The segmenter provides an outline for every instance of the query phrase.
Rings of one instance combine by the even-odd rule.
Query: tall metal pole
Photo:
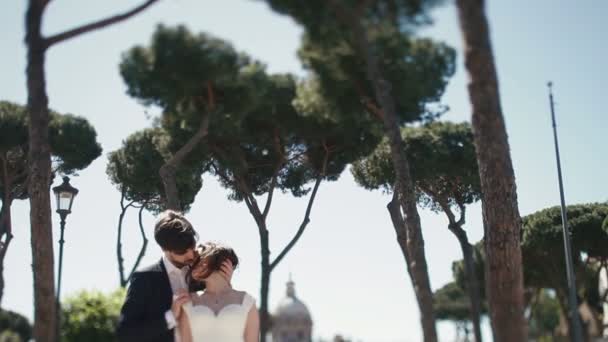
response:
[[[57,292],[56,296],[58,304],[60,301],[61,288],[62,272],[62,267],[63,251],[64,239],[65,219],[65,215],[61,215],[60,227],[59,254],[58,278],[57,291]]]
[[[56,337],[56,341],[60,341],[61,317],[62,314],[61,309],[60,298],[61,290],[62,268],[64,237],[65,223],[65,219],[67,215],[63,213],[60,214],[61,219],[60,224],[59,257],[58,276],[57,290],[56,299],[56,312],[57,318]]]
[[[567,215],[562,177],[561,165],[556,125],[554,105],[552,90],[552,82],[548,82],[549,94],[554,141],[556,157],[561,206],[561,212],[566,266],[567,279],[569,291],[569,312],[571,327],[571,339],[575,342],[583,342],[582,328],[578,313],[578,304],[575,279],[570,240],[570,232],[567,223]]]

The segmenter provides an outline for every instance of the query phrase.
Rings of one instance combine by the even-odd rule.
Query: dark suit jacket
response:
[[[165,314],[171,307],[173,295],[167,272],[162,261],[144,269],[136,272],[132,275],[124,304],[122,308],[117,329],[117,334],[120,341],[174,342],[174,329],[169,330],[165,318]]]

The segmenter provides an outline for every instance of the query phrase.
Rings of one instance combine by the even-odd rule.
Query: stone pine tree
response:
[[[238,53],[229,43],[203,33],[197,35],[190,33],[184,26],[170,27],[159,25],[148,46],[135,46],[124,54],[120,67],[121,74],[128,88],[127,93],[145,105],[159,107],[162,111],[161,126],[165,127],[172,137],[168,149],[172,153],[158,171],[163,181],[166,209],[184,210],[184,204],[180,202],[176,176],[181,165],[200,163],[205,158],[201,148],[201,143],[213,126],[213,121],[221,121],[229,118],[235,122],[240,120],[234,114],[242,112],[243,107],[249,103],[250,91],[241,84],[238,76],[241,69],[250,63],[249,57]]]
[[[24,200],[29,198],[28,185],[29,174],[27,149],[28,141],[27,107],[5,101],[0,101],[0,194],[2,202],[2,207],[0,211],[0,301],[2,298],[4,286],[3,267],[5,257],[13,236],[11,213],[11,205],[16,200]],[[86,119],[77,116],[66,114],[61,114],[50,111],[49,136],[50,151],[52,159],[51,170],[51,179],[57,174],[72,174],[85,168],[101,154],[101,147],[96,139],[96,132]]]
[[[474,251],[464,228],[466,217],[466,206],[479,200],[481,196],[477,166],[471,128],[468,123],[433,122],[420,127],[403,129],[403,136],[406,155],[411,164],[411,171],[417,196],[418,204],[436,212],[443,212],[448,220],[447,228],[457,239],[463,254],[466,278],[466,288],[470,306],[470,320],[473,324],[473,331],[476,341],[481,341],[480,319],[481,305],[479,290],[474,264]],[[393,192],[395,188],[395,173],[391,163],[390,148],[385,140],[377,148],[373,154],[355,163],[351,170],[357,182],[368,190],[382,188],[389,192]],[[387,207],[394,218],[399,208],[398,203],[391,201]]]
[[[49,36],[43,35],[42,24],[45,12],[50,0],[29,0],[25,16],[25,42],[27,50],[26,74],[28,99],[27,103],[29,124],[28,129],[30,139],[28,153],[30,208],[32,259],[34,282],[34,339],[39,341],[48,340],[56,340],[57,315],[55,301],[51,211],[49,187],[51,174],[51,155],[49,137],[50,116],[46,88],[45,59],[46,53],[50,47],[87,33],[121,22],[143,11],[159,0],[147,0],[138,6],[126,12],[80,26]]]
[[[142,222],[142,215],[145,210],[155,214],[163,210],[167,202],[165,198],[165,188],[158,173],[150,170],[159,170],[171,156],[167,148],[169,136],[159,127],[142,130],[132,134],[124,140],[121,148],[110,153],[108,158],[107,173],[112,183],[117,187],[121,194],[120,204],[121,210],[118,221],[117,230],[117,243],[116,248],[120,286],[125,287],[133,273],[137,268],[146,251],[148,241]],[[138,221],[139,229],[142,239],[142,245],[135,261],[129,272],[125,271],[123,254],[122,235],[124,218],[129,208],[138,209]],[[202,186],[203,165],[193,166],[183,167],[176,172],[176,183],[178,190],[178,194],[183,210],[187,211]]]
[[[258,106],[251,108],[236,135],[209,137],[209,148],[214,160],[213,171],[231,192],[230,198],[245,202],[257,225],[261,244],[261,338],[264,342],[269,329],[268,296],[271,273],[298,241],[310,221],[311,212],[321,181],[336,180],[348,164],[371,151],[380,139],[380,134],[369,130],[369,123],[344,120],[345,116],[338,116],[317,99],[321,98],[306,84],[301,86],[299,102],[295,101],[298,112],[292,104],[296,91],[293,79],[282,75],[271,75],[265,82],[260,79],[256,81],[261,101]],[[296,197],[308,196],[308,203],[304,211],[303,218],[290,241],[271,258],[271,245],[270,236],[272,229],[267,222],[273,199],[273,194],[277,191],[289,192]],[[266,195],[265,205],[259,204],[257,198]]]
[[[204,33],[196,35],[182,27],[170,28],[159,26],[149,47],[137,47],[126,53],[121,66],[121,72],[129,88],[129,93],[146,104],[158,106],[163,110],[158,124],[169,135],[168,151],[175,153],[190,143],[201,127],[205,125],[205,135],[189,151],[183,165],[205,165],[231,193],[228,198],[245,203],[254,219],[260,238],[261,264],[261,288],[260,303],[262,338],[266,337],[269,325],[268,300],[271,273],[297,242],[308,225],[314,201],[321,182],[336,179],[348,163],[371,151],[380,139],[367,118],[354,118],[346,121],[332,114],[320,100],[315,88],[303,84],[299,89],[292,75],[269,75],[262,64],[236,51],[227,43]],[[271,258],[270,230],[266,221],[276,191],[290,192],[298,197],[310,194],[303,218],[292,239]],[[293,104],[297,92],[302,92],[298,111]],[[266,195],[266,203],[262,206],[258,203],[259,197]]]
[[[563,248],[563,238],[560,207],[551,207],[523,217],[522,257],[523,255],[525,287],[537,289],[548,288],[555,290],[557,296],[562,317],[568,317],[568,302],[567,298],[568,286],[565,271],[565,260]],[[597,311],[601,311],[602,303],[607,299],[600,297],[598,287],[599,272],[608,266],[608,203],[592,203],[588,204],[573,205],[567,206],[568,226],[571,232],[572,250],[578,294],[584,302]]]
[[[545,295],[546,288],[554,291],[559,315],[565,319],[567,315],[567,296],[568,286],[565,273],[565,258],[563,252],[563,238],[560,207],[550,207],[523,217],[522,246],[521,245],[524,269],[525,307],[531,309],[532,315],[528,317],[529,323],[535,334],[544,329],[540,326],[532,326],[540,324],[546,327],[552,325],[554,320],[547,317],[538,317],[538,310],[544,310],[542,301],[548,300]],[[568,223],[572,238],[572,249],[578,293],[582,303],[586,303],[596,315],[601,311],[602,303],[606,301],[599,292],[599,272],[608,266],[608,254],[605,247],[608,243],[608,203],[591,203],[587,204],[571,205],[567,207]],[[475,245],[476,255],[475,261],[478,279],[482,279],[485,272],[487,259],[484,254],[483,241]],[[454,262],[453,270],[454,280],[461,288],[465,288],[464,261]],[[483,285],[480,292],[483,301],[487,301]],[[568,328],[564,326],[564,334],[568,333]]]
[[[453,281],[436,290],[435,293],[435,308],[438,319],[451,321],[456,324],[457,334],[464,333],[464,340],[467,341],[471,330],[468,326],[473,324],[472,317],[471,300],[467,290],[470,273],[465,272],[465,265],[464,260],[457,260],[452,263],[452,269]],[[487,315],[487,304],[485,296],[483,283],[484,275],[484,265],[483,240],[472,246],[474,256],[473,260],[474,264],[474,271],[479,287],[479,315]]]
[[[437,319],[441,320],[454,322],[456,329],[456,337],[455,341],[470,341],[469,338],[470,333],[468,325],[471,317],[471,309],[469,299],[465,291],[454,282],[450,282],[434,292],[434,306]]]
[[[267,0],[273,9],[281,13],[289,15],[302,25],[312,41],[327,46],[343,46],[357,57],[350,62],[356,62],[359,69],[357,76],[367,81],[368,86],[362,89],[372,90],[363,97],[359,96],[353,99],[363,104],[369,112],[376,116],[390,142],[392,157],[398,180],[397,198],[403,212],[400,216],[404,220],[403,229],[399,232],[398,239],[404,254],[417,296],[425,341],[432,342],[437,341],[431,289],[424,251],[424,245],[408,161],[403,153],[400,127],[404,116],[420,115],[420,112],[401,112],[397,100],[409,93],[399,93],[399,88],[391,82],[391,76],[396,76],[403,80],[408,80],[409,74],[396,74],[394,66],[408,64],[409,59],[391,59],[391,54],[395,49],[399,50],[399,39],[383,39],[383,37],[395,37],[412,30],[417,26],[428,21],[427,11],[439,1],[363,1],[341,0],[322,1],[318,0],[308,1],[305,5],[301,2],[292,0]],[[352,87],[359,87],[350,74],[343,74],[337,80]],[[441,94],[443,87],[435,88],[436,97]],[[418,98],[420,104],[424,103],[425,98]],[[442,74],[440,67],[435,72]],[[429,64],[437,61],[430,59]]]
[[[522,261],[520,245],[521,231],[521,220],[518,207],[516,186],[505,125],[500,100],[497,76],[493,55],[488,22],[485,16],[485,0],[457,0],[456,4],[464,43],[465,63],[469,78],[469,95],[472,107],[472,119],[482,191],[485,197],[482,203],[487,261],[486,284],[494,341],[499,342],[522,341],[528,340],[524,317],[524,295]]]

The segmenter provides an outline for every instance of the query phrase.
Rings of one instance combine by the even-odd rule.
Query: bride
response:
[[[207,243],[199,247],[199,256],[192,266],[188,278],[192,282],[204,288],[204,292],[184,292],[175,296],[172,308],[178,322],[178,333],[180,342],[255,342],[259,341],[259,317],[254,298],[245,292],[233,289],[230,283],[220,271],[221,266],[224,261],[229,260],[236,268],[238,264],[238,258],[232,248],[213,243]]]

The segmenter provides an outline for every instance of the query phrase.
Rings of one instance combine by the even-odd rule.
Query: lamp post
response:
[[[59,252],[58,280],[57,285],[57,292],[56,296],[58,315],[60,315],[60,298],[61,290],[62,268],[64,236],[65,222],[66,218],[71,212],[73,201],[79,190],[70,185],[69,181],[69,177],[65,176],[64,175],[62,184],[52,189],[56,197],[56,205],[57,209],[56,211],[60,216],[60,229]],[[59,325],[59,319],[58,321],[58,327]]]

